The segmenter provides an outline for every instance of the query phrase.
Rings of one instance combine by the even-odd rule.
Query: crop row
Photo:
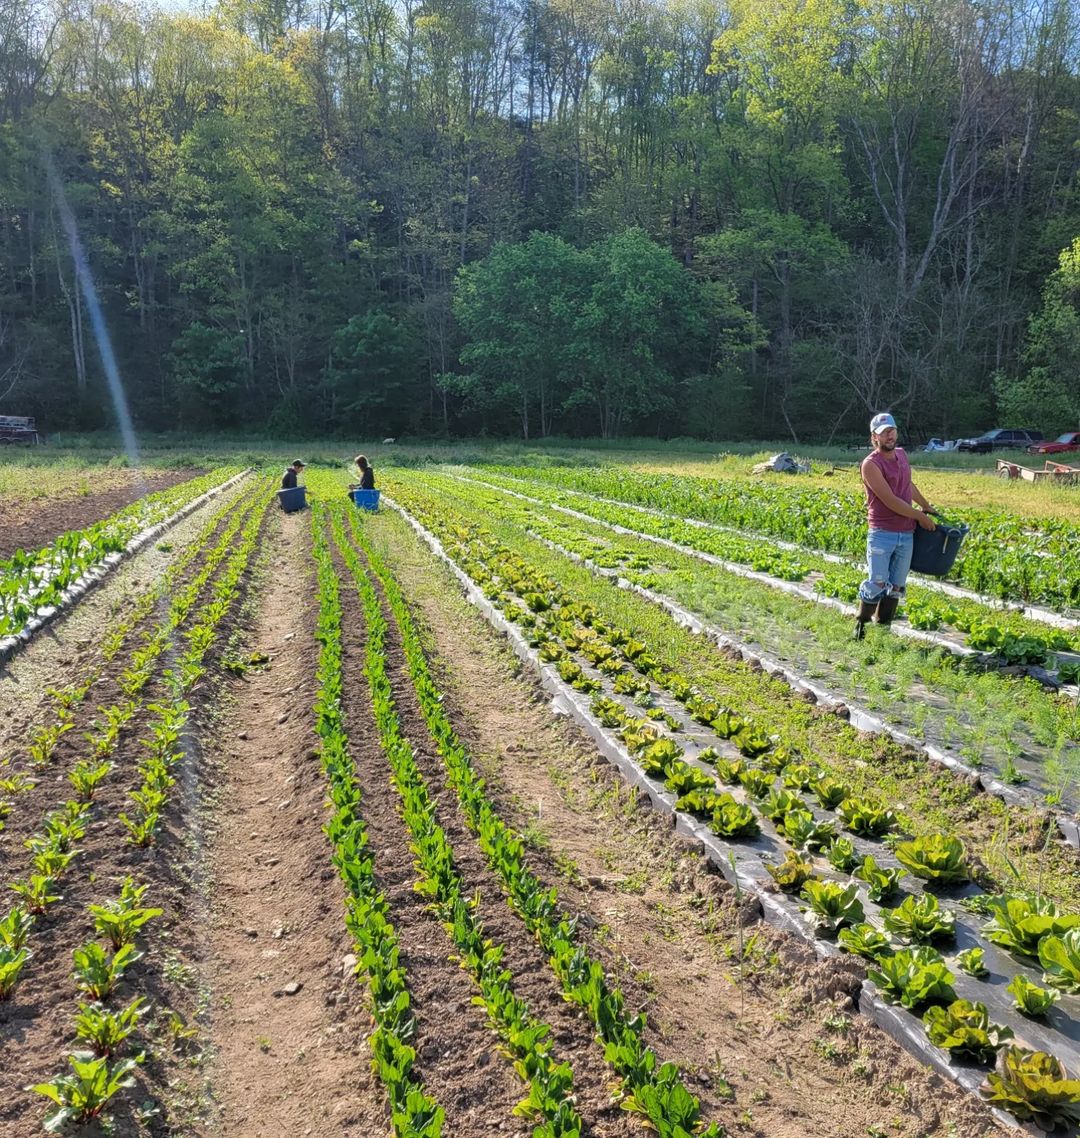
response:
[[[865,507],[860,496],[847,491],[785,486],[734,479],[710,479],[652,473],[631,477],[615,469],[496,467],[494,473],[654,509],[670,515],[729,526],[749,535],[760,535],[859,560],[864,555]],[[1080,532],[1073,523],[1056,519],[1029,519],[994,511],[969,508],[956,511],[956,519],[972,527],[955,568],[957,578],[971,589],[995,598],[1044,604],[1059,609],[1080,605]]]
[[[121,672],[116,682],[125,698],[115,704],[97,709],[101,718],[92,724],[93,730],[84,734],[89,756],[72,773],[73,780],[84,782],[94,778],[116,743],[124,726],[140,709],[140,694],[150,680],[158,661],[170,651],[176,630],[183,624],[205,586],[235,549],[236,535],[247,518],[248,527],[257,525],[266,504],[266,484],[259,484],[211,518],[197,539],[156,585],[146,591],[104,641],[100,659],[83,678],[64,687],[51,690],[56,710],[54,718],[35,727],[30,733],[26,756],[28,772],[5,777],[0,786],[7,795],[25,792],[34,787],[33,775],[49,765],[62,738],[75,727],[75,713],[98,679],[105,664],[116,656],[129,633],[168,596],[168,608],[153,628],[145,631],[140,644],[132,649],[127,665]],[[230,516],[195,576],[182,587],[178,587],[181,576],[193,558],[204,553],[225,512]],[[0,798],[0,816],[9,817],[15,804],[9,797]],[[1,764],[4,769],[11,768],[10,756]]]
[[[698,1127],[699,1103],[687,1090],[675,1065],[661,1063],[641,1039],[646,1025],[642,1016],[628,1017],[621,993],[610,986],[603,969],[577,941],[576,922],[559,911],[557,891],[542,884],[527,866],[523,842],[499,817],[444,709],[442,697],[433,680],[410,613],[399,588],[352,517],[352,538],[364,551],[371,574],[378,580],[398,629],[418,703],[468,825],[476,833],[482,853],[505,889],[509,903],[541,945],[568,1001],[580,1006],[592,1018],[604,1048],[604,1058],[623,1082],[622,1107],[643,1116],[657,1133],[674,1137]],[[383,627],[377,594],[358,564],[350,557],[364,596],[370,629]],[[369,645],[369,666],[383,683],[385,668],[381,635]],[[558,1106],[558,1087],[547,1091],[541,1101],[551,1101],[546,1111]],[[420,785],[412,760],[403,780],[412,786]],[[702,1128],[701,1133],[719,1138],[721,1130],[715,1125]],[[411,748],[402,741],[403,754],[411,757]]]
[[[722,561],[733,567],[743,567],[786,586],[805,581],[816,594],[855,603],[863,571],[810,550],[786,551],[768,537],[746,537],[727,528],[654,510],[536,484],[528,485],[484,472],[476,482],[568,516],[648,541],[674,545],[686,553]],[[1080,652],[1080,633],[1074,628],[1048,628],[1046,623],[966,596],[943,595],[938,587],[926,588],[916,578],[911,581],[898,619],[907,618],[913,628],[929,632],[948,627],[958,635],[958,641],[975,651],[994,655],[1006,664],[1048,664],[1058,652]],[[1062,681],[1074,682],[1080,674],[1080,665],[1071,660],[1063,665]]]
[[[429,474],[407,476],[451,499],[522,528],[552,549],[582,561],[597,573],[616,573],[664,604],[666,598],[707,618],[716,618],[733,635],[750,636],[801,670],[823,677],[844,697],[878,708],[919,736],[935,740],[969,766],[996,766],[1004,782],[1016,784],[1029,780],[1056,801],[1072,803],[1075,792],[1075,763],[1068,760],[1080,738],[1080,714],[1073,699],[1046,690],[1042,684],[983,667],[981,659],[958,660],[931,646],[896,637],[871,638],[866,644],[851,641],[850,624],[836,613],[812,607],[806,600],[721,567],[697,565],[693,550],[680,551],[611,532],[576,517],[547,513],[539,504],[525,503],[480,485]],[[908,698],[916,684],[935,693],[933,702]]]
[[[104,722],[86,737],[90,757],[78,761],[68,776],[77,797],[49,814],[39,831],[24,841],[32,859],[27,876],[8,883],[20,900],[25,916],[40,917],[61,897],[57,890],[61,876],[78,853],[78,843],[85,838],[90,818],[90,805],[104,779],[113,769],[112,757],[119,744],[122,730],[137,714],[141,706],[136,697],[152,676],[150,667],[141,660],[124,674],[131,682],[124,687],[126,699],[101,710]],[[251,510],[239,543],[222,542],[221,555],[229,554],[226,567],[212,588],[212,598],[200,609],[199,618],[186,635],[188,650],[178,654],[164,674],[169,698],[150,707],[159,720],[177,729],[178,703],[203,672],[203,659],[214,639],[216,629],[236,600],[236,586],[249,561],[263,518],[267,501],[264,494],[260,508]],[[167,622],[169,627],[157,656],[172,647],[172,634],[193,609],[205,581],[197,578],[174,600]],[[161,746],[158,730],[148,742],[152,759]],[[142,769],[144,788],[152,770],[153,765]]]
[[[857,859],[850,840],[839,836],[833,824],[819,821],[797,793],[812,787],[821,805],[834,807],[848,830],[867,839],[882,839],[897,823],[885,805],[850,796],[849,788],[806,764],[747,718],[708,700],[682,677],[668,674],[649,653],[646,645],[599,620],[598,615],[513,554],[454,519],[439,518],[437,506],[424,521],[434,525],[456,559],[507,617],[528,631],[540,657],[556,664],[564,681],[581,692],[599,692],[606,681],[626,695],[632,692],[635,671],[666,689],[698,721],[733,743],[744,758],[721,760],[716,753],[700,756],[692,765],[665,730],[675,725],[669,712],[639,718],[629,716],[609,697],[598,697],[593,710],[608,726],[616,729],[645,772],[678,795],[678,807],[707,820],[711,830],[729,839],[752,838],[759,832],[758,813],[773,820],[788,845],[788,857],[771,869],[781,889],[801,890],[819,934],[834,935],[852,925],[852,932],[841,934],[845,949],[873,959],[872,977],[885,997],[926,1013],[927,1029],[934,1044],[985,1061],[1010,1037],[1011,1032],[991,1026],[986,1006],[979,1001],[956,1001],[952,974],[930,942],[955,936],[956,916],[940,905],[932,892],[911,896],[894,909],[882,909],[883,930],[865,921],[858,881],[863,881],[873,902],[894,893],[905,870],[939,888],[967,878],[963,844],[938,836],[896,844],[894,869],[881,864],[872,855]],[[1048,982],[1072,992],[1080,990],[1080,917],[1062,915],[1049,903],[1022,896],[981,897],[982,910],[994,916],[985,933],[990,942],[1040,959]],[[1042,1121],[1068,1119],[1080,1110],[1080,1085],[1066,1080],[1058,1062],[1045,1053],[1009,1048],[985,1093],[1020,1116]],[[818,879],[805,851],[826,848],[833,867],[857,874],[847,883]],[[711,759],[726,782],[734,782],[756,804],[756,810],[728,793],[717,793],[712,775],[701,770],[700,758]],[[1034,1011],[1047,994],[1036,992],[1022,973],[1010,988],[1021,1007]],[[958,958],[972,974],[981,971],[979,951]],[[1016,925],[1027,930],[1026,942],[1010,935]],[[577,659],[585,658],[598,678],[593,678]]]
[[[367,638],[365,671],[382,748],[387,758],[401,802],[404,820],[410,832],[420,877],[416,887],[430,899],[452,941],[463,967],[470,973],[481,994],[474,999],[482,1005],[530,1093],[515,1110],[539,1122],[533,1133],[539,1138],[580,1138],[582,1121],[573,1104],[574,1092],[571,1068],[553,1056],[549,1025],[537,1019],[514,992],[510,973],[503,963],[504,947],[487,938],[476,913],[476,900],[465,896],[465,885],[455,866],[452,846],[436,818],[436,807],[418,767],[411,744],[401,730],[386,665],[387,623],[377,594],[356,553],[345,538],[339,510],[334,512],[334,531],[338,549],[354,581],[363,608]]]
[[[110,949],[92,939],[73,951],[77,987],[94,1002],[81,1005],[74,1021],[78,1041],[91,1044],[91,1051],[77,1050],[69,1057],[70,1072],[30,1088],[50,1098],[57,1108],[46,1124],[49,1130],[102,1118],[111,1099],[132,1083],[131,1072],[145,1055],[118,1056],[149,1005],[139,996],[119,1011],[106,1006],[130,968],[141,956],[134,945],[138,932],[161,911],[143,906],[142,897],[147,887],[126,878],[117,899],[89,907],[97,933],[109,941]],[[215,643],[223,621],[240,599],[239,585],[251,562],[269,501],[266,483],[236,516],[245,518],[238,537],[227,529],[216,551],[226,563],[190,628],[183,635],[183,647],[165,640],[161,652],[169,651],[169,664],[160,675],[164,690],[160,702],[151,705],[150,736],[141,740],[148,753],[136,764],[141,783],[127,794],[136,809],[134,818],[119,809],[116,819],[131,845],[151,846],[171,789],[177,784],[172,771],[183,755],[181,741],[190,709],[186,698],[206,671],[206,656]],[[78,762],[69,776],[77,797],[50,815],[42,832],[26,841],[34,860],[30,878],[11,884],[24,903],[9,914],[5,923],[20,930],[22,943],[18,951],[22,965],[31,956],[26,937],[35,922],[61,897],[56,891],[61,874],[79,852],[78,844],[85,836],[98,790],[111,769],[121,730],[138,712],[136,697],[155,672],[155,666],[142,660],[125,674],[133,680],[125,703],[105,710],[106,725],[91,737],[92,758]],[[169,614],[175,629],[188,616],[213,568],[187,586]]]
[[[425,1093],[422,1083],[413,1076],[416,1053],[410,1044],[415,1024],[398,941],[391,919],[388,902],[375,877],[373,856],[361,810],[362,797],[351,753],[343,706],[344,677],[343,672],[342,609],[338,576],[321,521],[321,509],[313,509],[313,545],[319,601],[316,630],[319,649],[315,713],[321,764],[328,783],[332,813],[325,827],[332,849],[332,857],[346,892],[346,923],[354,939],[359,960],[357,971],[367,976],[374,1027],[369,1040],[375,1072],[386,1089],[390,1101],[394,1134],[411,1138],[439,1138],[444,1120],[444,1109]]]
[[[121,552],[137,534],[169,518],[188,503],[239,473],[239,467],[222,467],[206,475],[152,494],[85,529],[67,532],[48,545],[36,551],[18,551],[9,559],[0,563],[0,639],[19,633],[39,610],[59,604],[67,588],[112,554]]]

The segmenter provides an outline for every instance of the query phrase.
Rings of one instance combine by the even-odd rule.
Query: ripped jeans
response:
[[[868,579],[860,583],[859,598],[869,603],[875,603],[888,595],[903,598],[912,558],[914,536],[912,532],[900,533],[877,529],[869,529],[867,541],[867,567]]]

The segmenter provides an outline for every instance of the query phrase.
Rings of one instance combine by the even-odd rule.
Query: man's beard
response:
[[[894,451],[897,445],[897,440],[890,441],[879,440],[879,449],[883,451]]]

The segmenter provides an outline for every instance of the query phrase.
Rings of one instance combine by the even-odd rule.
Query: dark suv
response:
[[[959,439],[956,450],[978,453],[988,453],[994,450],[1005,449],[1022,449],[1044,440],[1041,432],[1029,429],[1009,429],[999,428],[988,431],[977,438]]]

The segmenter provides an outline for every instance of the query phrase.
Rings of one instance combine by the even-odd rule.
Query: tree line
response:
[[[868,411],[890,407],[914,434],[954,435],[1001,421],[1055,431],[1080,426],[1080,11],[1071,0],[815,0],[223,0],[199,15],[96,0],[9,0],[0,7],[0,412],[38,414],[47,429],[106,425],[111,414],[94,325],[63,216],[70,209],[136,422],[152,429],[257,428],[285,434],[645,434],[826,439],[863,432]]]

